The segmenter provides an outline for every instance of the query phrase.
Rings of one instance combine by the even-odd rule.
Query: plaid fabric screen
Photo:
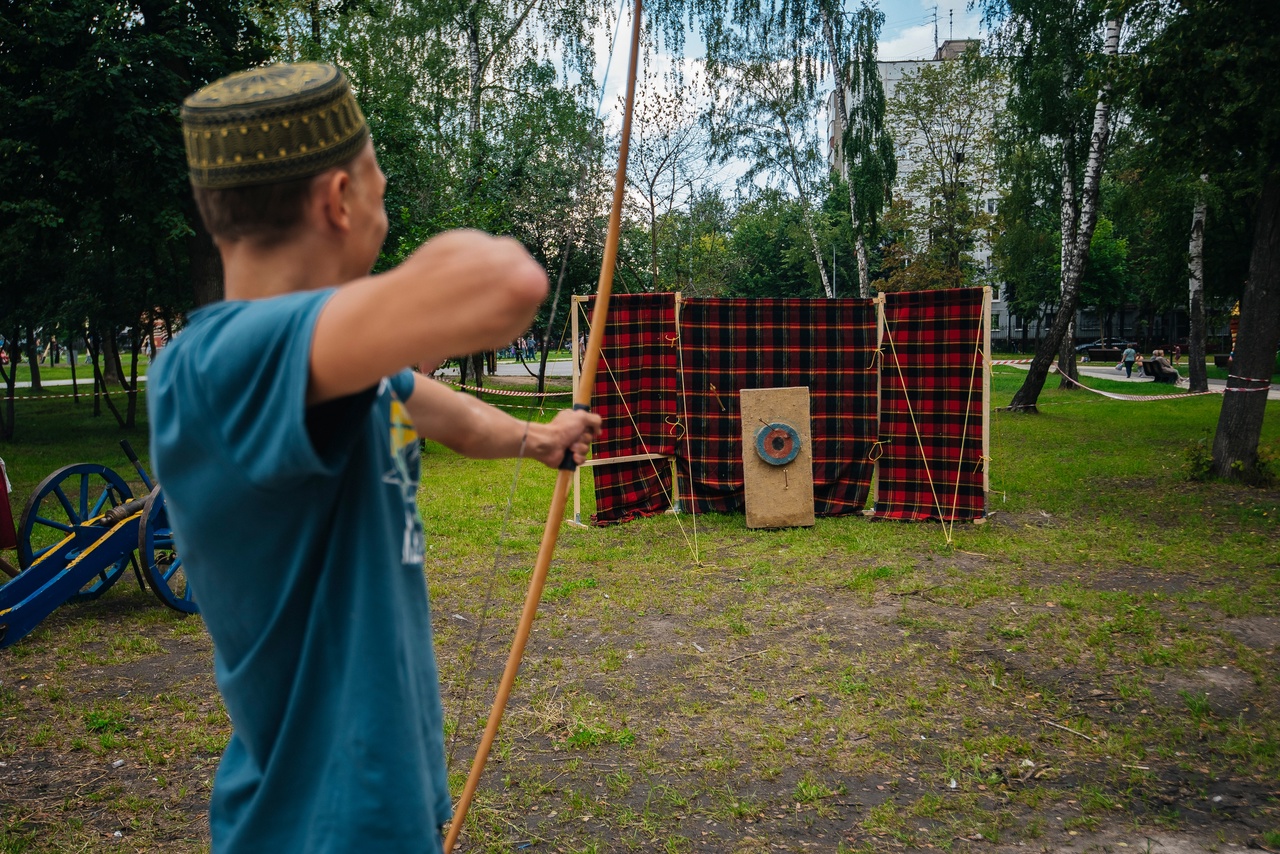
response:
[[[688,439],[677,443],[682,502],[691,502],[696,512],[742,510],[744,506],[742,447],[738,392],[744,388],[808,386],[811,393],[811,423],[816,514],[837,515],[855,512],[865,505],[872,469],[868,459],[876,433],[876,319],[874,302],[863,300],[747,299],[690,299],[680,309],[683,409],[687,411]]]
[[[678,431],[677,410],[678,355],[676,351],[675,294],[618,294],[611,297],[600,362],[592,394],[592,409],[604,419],[602,434],[592,447],[595,459],[646,453],[673,454]],[[595,521],[599,524],[628,521],[636,517],[665,511],[671,491],[670,462],[663,460],[644,460],[593,467],[596,501]],[[582,304],[589,317],[594,299]]]
[[[982,445],[984,408],[982,354],[984,310],[984,290],[972,288],[886,294],[881,395],[880,434],[883,445],[879,466],[876,517],[906,520],[968,520],[982,516],[985,511]]]

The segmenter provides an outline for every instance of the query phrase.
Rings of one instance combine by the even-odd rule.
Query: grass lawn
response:
[[[1038,415],[992,413],[990,517],[980,525],[956,525],[949,545],[940,525],[876,522],[860,517],[819,519],[814,528],[750,532],[741,516],[663,516],[603,529],[564,528],[522,673],[463,838],[465,851],[1012,851],[1225,850],[1229,845],[1280,848],[1280,489],[1191,482],[1184,475],[1189,451],[1212,434],[1222,398],[1130,402],[1059,390],[1051,376]],[[206,851],[204,806],[229,725],[211,678],[211,649],[199,618],[181,618],[127,578],[96,602],[61,608],[25,640],[0,652],[0,851]],[[455,791],[460,790],[505,658],[550,500],[552,472],[526,464],[513,488],[514,462],[471,462],[430,444],[420,494]],[[64,399],[20,402],[17,442],[0,446],[14,484],[13,508],[57,465],[93,459],[130,475],[114,423]],[[1026,373],[997,366],[991,405],[1006,406]],[[1280,418],[1271,408],[1262,450],[1280,460]],[[1093,386],[1132,394],[1146,386],[1087,380]],[[584,516],[593,506],[585,473]]]

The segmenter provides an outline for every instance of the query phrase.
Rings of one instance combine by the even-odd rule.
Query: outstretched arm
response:
[[[311,349],[311,372],[307,398],[309,405],[355,393],[412,364],[434,367],[449,357],[495,348],[506,344],[527,328],[547,291],[547,277],[541,266],[514,240],[465,230],[444,233],[431,239],[395,269],[379,275],[365,277],[340,287],[323,309],[317,321]]]
[[[523,422],[500,410],[421,375],[416,375],[415,390],[405,405],[418,433],[439,442],[469,458],[488,459],[519,456],[524,443],[523,456],[536,459],[553,468],[561,464],[566,449],[571,450],[577,463],[584,462],[590,443],[600,432],[601,417],[585,411],[563,410],[549,423]]]

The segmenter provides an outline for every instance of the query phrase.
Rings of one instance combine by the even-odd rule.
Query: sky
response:
[[[980,14],[976,11],[970,11],[966,0],[879,0],[879,7],[885,16],[878,48],[879,59],[886,61],[932,59],[935,54],[935,19],[937,44],[948,39],[980,38],[986,34],[980,30]],[[620,129],[622,118],[621,102],[626,79],[633,0],[620,0],[620,9],[624,9],[617,32],[598,31],[595,37],[595,47],[601,70],[609,62],[599,113],[608,128],[615,133]],[[641,60],[657,78],[678,64],[684,65],[686,75],[696,74],[704,48],[700,37],[690,31],[683,57],[646,51]],[[747,164],[732,159],[722,165],[713,182],[729,187],[747,171]],[[826,118],[824,110],[814,114],[813,131],[820,140],[825,132]],[[860,7],[862,0],[844,0],[844,8],[851,12]],[[759,176],[756,183],[765,183],[770,180],[768,176]],[[643,86],[637,97],[644,99]]]
[[[949,38],[977,38],[985,35],[980,29],[980,14],[976,11],[969,11],[967,0],[879,0],[878,5],[886,18],[880,35],[879,59],[889,61],[932,58],[935,51],[935,13],[936,17],[936,36],[939,43]],[[614,110],[626,78],[631,5],[624,0],[626,11],[618,33],[616,46],[610,51],[613,32],[597,33],[596,48],[602,67],[607,57],[609,63],[602,112],[609,113]],[[684,60],[696,62],[702,47],[701,40],[691,33],[686,46]],[[660,69],[672,66],[679,59],[668,56],[645,56],[646,60]],[[860,5],[861,0],[845,0],[845,8],[851,12]]]
[[[937,22],[937,37],[940,42],[949,38],[979,38],[985,35],[980,29],[980,15],[976,10],[970,11],[966,2],[950,2],[939,0],[935,3],[924,0],[880,0],[879,6],[886,16],[879,46],[879,59],[890,61],[917,59],[931,59],[934,54],[934,17],[936,8]]]

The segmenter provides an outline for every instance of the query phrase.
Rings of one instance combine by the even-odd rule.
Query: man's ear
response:
[[[339,232],[349,232],[351,228],[351,214],[348,202],[351,180],[351,174],[346,169],[333,169],[316,178],[320,185],[313,197],[317,200],[326,227]]]

